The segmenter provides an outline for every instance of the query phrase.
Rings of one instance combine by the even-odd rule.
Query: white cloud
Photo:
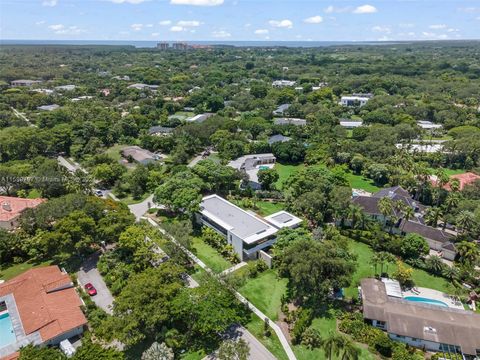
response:
[[[335,7],[331,5],[324,9],[325,14],[340,13],[350,12],[352,9],[352,7]]]
[[[392,39],[385,35],[386,36],[382,36],[382,37],[377,39],[377,41],[391,41]]]
[[[201,23],[199,21],[195,20],[181,20],[177,22],[177,26],[186,27],[196,27],[200,26]]]
[[[411,23],[400,23],[399,26],[401,28],[414,28],[415,26],[415,24]]]
[[[448,32],[450,33],[455,32],[459,32],[460,30],[456,28],[448,28],[447,31]]]
[[[444,40],[449,38],[450,37],[446,34],[438,34],[431,32],[422,32],[422,35],[425,39],[430,40]]]
[[[224,0],[170,0],[170,4],[175,5],[183,5],[202,6],[216,6],[224,4]]]
[[[70,26],[67,28],[63,28],[57,31],[55,31],[55,34],[70,35],[76,35],[81,34],[86,32],[87,31],[76,26]]]
[[[269,33],[269,30],[267,29],[256,29],[254,32],[254,34],[259,35],[265,35]]]
[[[138,4],[142,3],[148,0],[108,0],[108,1],[119,4],[127,3],[132,4]]]
[[[44,6],[53,7],[57,5],[58,1],[56,0],[45,0],[42,2],[42,6]]]
[[[378,12],[377,8],[371,5],[366,4],[366,5],[359,6],[353,10],[353,13],[358,14],[367,14],[374,13]]]
[[[430,25],[429,28],[432,29],[444,29],[448,26],[444,24],[433,24],[435,25]]]
[[[139,31],[143,29],[144,25],[139,23],[135,23],[137,24],[131,24],[130,27],[135,31]]]
[[[270,20],[269,23],[272,27],[285,28],[291,28],[293,27],[293,23],[292,21],[288,19],[283,19],[285,20]]]
[[[42,20],[40,21],[38,21],[34,24],[38,25],[42,25],[46,23],[46,21]]]
[[[475,20],[480,20],[480,16],[475,18],[477,19]]]
[[[163,20],[159,22],[159,25],[164,26],[172,25],[170,24],[172,23],[171,20]]]
[[[181,26],[175,25],[176,26],[172,26],[170,29],[170,31],[175,32],[181,32],[185,30],[186,29]]]
[[[145,27],[150,28],[154,27],[153,26],[153,24],[146,24]]]
[[[322,16],[317,15],[304,19],[305,24],[306,23],[313,24],[318,24],[322,22],[323,20]]]
[[[155,37],[157,37],[161,34],[157,32],[155,32],[150,34],[152,35],[150,36]]]
[[[212,32],[212,36],[216,38],[227,38],[231,37],[231,34],[228,32],[224,30],[220,30],[218,31],[214,31]]]
[[[387,26],[373,26],[371,30],[375,32],[379,32],[389,34],[391,33],[391,29]]]
[[[66,27],[62,24],[56,24],[52,25],[49,25],[48,27],[50,30],[57,31],[64,29]]]

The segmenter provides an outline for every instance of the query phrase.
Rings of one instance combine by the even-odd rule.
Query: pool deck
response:
[[[31,343],[35,345],[39,345],[43,342],[39,333],[37,332],[27,335],[25,334],[15,300],[13,294],[8,294],[0,298],[0,302],[5,301],[7,308],[12,324],[14,332],[16,337],[16,341],[4,347],[0,348],[0,358],[4,357],[11,354],[15,352],[22,347],[27,345]]]
[[[411,291],[413,290],[403,291],[403,297],[413,296],[411,297],[421,297],[435,300],[443,302],[447,304],[449,308],[464,310],[463,304],[461,302],[454,300],[451,296],[436,290],[425,288],[419,287],[415,289],[420,293],[415,292]]]

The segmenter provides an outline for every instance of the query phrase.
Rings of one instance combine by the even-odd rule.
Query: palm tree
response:
[[[352,340],[343,335],[337,334],[331,332],[328,337],[321,342],[321,347],[324,351],[327,359],[329,360],[333,359],[334,356],[342,360],[358,360],[360,357],[360,351],[355,345]]]
[[[477,245],[476,244],[472,242],[463,241],[455,245],[457,249],[457,250],[460,257],[461,257],[462,261],[470,264],[474,264],[476,260],[480,257],[480,252]]]
[[[321,341],[321,347],[324,351],[327,359],[329,360],[333,359],[333,357],[338,351],[337,349],[342,346],[341,345],[342,341],[338,335],[332,332],[330,332],[329,336]]]
[[[445,266],[443,270],[442,271],[442,276],[449,280],[453,283],[458,282],[459,275],[459,271],[457,267],[455,266]]]
[[[454,192],[458,192],[460,189],[460,184],[459,180],[454,178],[450,182],[450,189]]]
[[[470,231],[474,225],[475,223],[475,217],[473,213],[469,211],[465,210],[462,210],[458,215],[456,219],[457,226],[462,230],[462,233],[466,233]]]
[[[402,232],[405,225],[410,219],[414,217],[415,213],[415,210],[410,206],[406,206],[403,210],[403,216],[404,222],[402,228]]]
[[[379,210],[382,215],[384,216],[385,220],[385,225],[388,219],[393,215],[394,207],[393,200],[388,197],[384,197],[379,200],[378,205]]]
[[[347,215],[348,217],[351,221],[351,227],[354,228],[355,228],[358,221],[361,217],[363,213],[362,208],[359,206],[355,204],[350,204],[347,210]]]
[[[460,199],[459,198],[458,193],[450,192],[447,197],[444,204],[445,205],[445,209],[444,214],[450,214],[450,211],[458,205]],[[445,230],[447,223],[446,219],[443,219],[444,224],[443,225],[443,230]]]
[[[431,207],[427,209],[427,213],[425,215],[425,219],[428,225],[435,227],[437,227],[439,219],[443,214],[441,208],[437,207]]]
[[[377,265],[381,263],[381,259],[379,255],[379,253],[374,253],[371,258],[370,261],[370,262],[374,267],[374,275],[378,274],[377,273]]]
[[[436,274],[439,274],[444,270],[445,266],[442,260],[439,256],[433,255],[426,259],[426,264],[429,270],[430,270]]]
[[[360,354],[361,352],[359,348],[357,348],[351,339],[344,336],[342,336],[344,340],[342,345],[343,349],[343,353],[341,359],[342,360],[357,360],[360,358]]]

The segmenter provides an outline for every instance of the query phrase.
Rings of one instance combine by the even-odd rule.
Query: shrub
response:
[[[310,349],[317,348],[321,346],[321,342],[322,340],[320,334],[317,330],[310,327],[304,331],[304,332],[302,336],[301,344],[305,346]]]
[[[391,357],[393,349],[394,343],[388,336],[386,333],[382,332],[378,334],[377,335],[374,340],[374,346],[375,350],[379,352],[382,355],[386,357]]]
[[[297,319],[292,330],[292,341],[295,345],[301,342],[303,334],[310,325],[312,321],[313,317],[313,313],[311,309],[306,309],[300,308],[297,313],[298,314]]]

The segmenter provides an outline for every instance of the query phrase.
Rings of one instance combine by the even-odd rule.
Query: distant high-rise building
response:
[[[180,42],[176,42],[178,43],[173,43],[172,45],[173,49],[178,50],[187,50],[188,48],[188,44],[186,43]]]
[[[169,43],[167,42],[159,42],[161,43],[157,43],[157,48],[161,50],[168,50],[169,46]]]

